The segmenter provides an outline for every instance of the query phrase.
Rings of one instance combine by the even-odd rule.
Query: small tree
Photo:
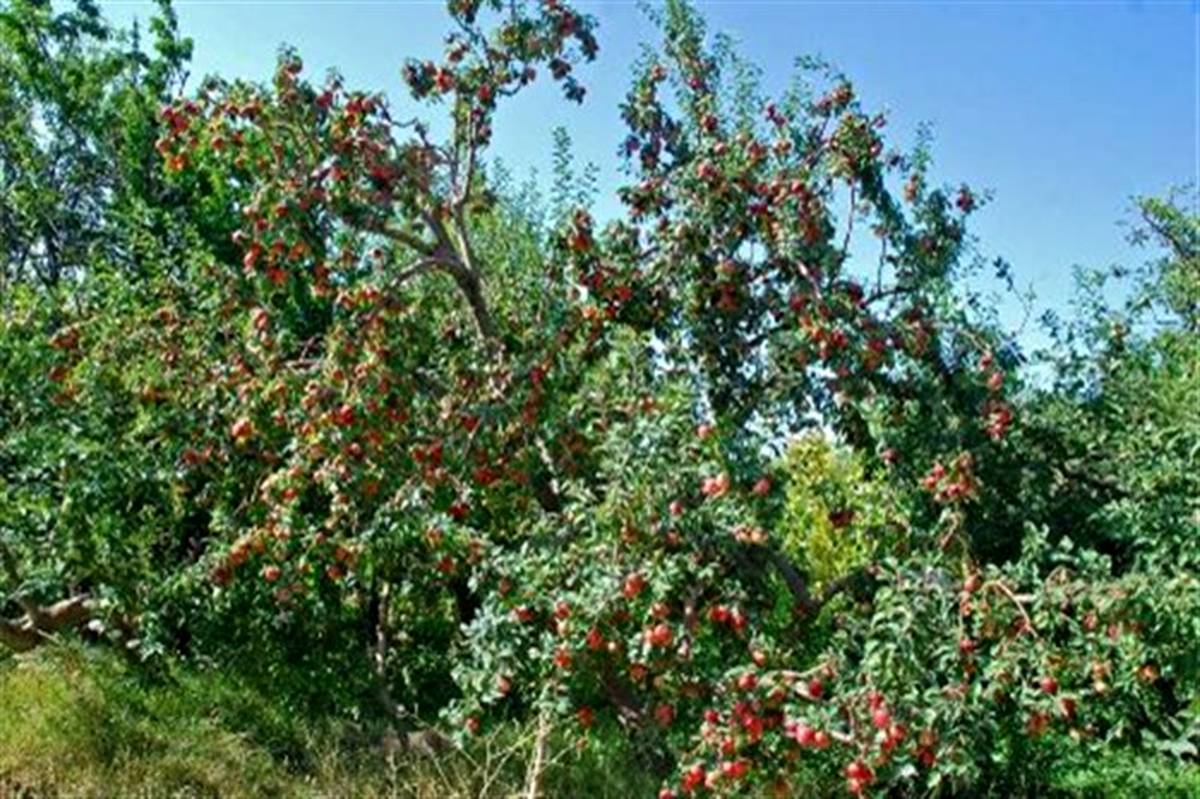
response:
[[[396,723],[417,726],[439,707],[466,736],[499,718],[537,713],[542,723],[621,728],[666,780],[662,796],[813,786],[816,793],[1025,787],[1013,768],[997,770],[983,747],[998,741],[1006,763],[1035,763],[1063,741],[1119,737],[1134,714],[1156,731],[1170,727],[1179,698],[1156,655],[1194,602],[1196,583],[1184,575],[1169,584],[1179,602],[1165,609],[1143,601],[1144,574],[1113,578],[1109,562],[1025,532],[1010,484],[1023,464],[1011,399],[1016,352],[956,288],[974,263],[965,224],[983,199],[970,189],[931,186],[927,153],[888,150],[885,117],[865,111],[845,77],[809,63],[781,99],[766,101],[725,39],[710,41],[696,12],[675,0],[655,14],[662,47],[646,51],[623,107],[628,178],[621,217],[602,224],[584,207],[556,214],[552,232],[498,194],[483,165],[497,105],[547,71],[573,101],[585,96],[575,70],[597,54],[593,20],[564,3],[449,2],[455,26],[441,62],[407,62],[403,72],[414,99],[448,114],[448,136],[331,76],[310,82],[296,53],[283,51],[271,86],[213,79],[161,109],[158,146],[172,191],[210,231],[233,227],[227,243],[198,232],[183,265],[131,294],[106,290],[107,313],[61,320],[53,334],[11,346],[54,424],[89,413],[153,475],[147,507],[171,506],[175,528],[134,551],[148,562],[137,577],[116,569],[89,575],[152,647],[217,651],[275,675],[298,661],[314,695],[358,703],[368,689]],[[780,458],[790,437],[818,429],[849,464],[814,490],[809,457]],[[825,489],[837,499],[820,521],[835,555],[798,545]],[[138,411],[115,420],[103,413],[106,397],[136,398]],[[80,582],[78,567],[55,576],[68,586]]]

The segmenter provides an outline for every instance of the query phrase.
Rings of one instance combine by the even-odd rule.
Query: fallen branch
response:
[[[58,601],[47,607],[34,606],[27,603],[21,603],[27,606],[25,615],[15,620],[0,618],[0,644],[17,652],[29,651],[51,638],[59,631],[79,626],[92,619],[97,603],[85,594]]]

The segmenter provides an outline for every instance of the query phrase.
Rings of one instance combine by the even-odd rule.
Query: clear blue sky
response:
[[[891,135],[909,145],[920,122],[930,122],[935,132],[934,178],[994,190],[996,200],[977,216],[975,228],[987,253],[1009,259],[1019,284],[1033,284],[1041,307],[1062,307],[1070,293],[1072,264],[1098,266],[1134,259],[1119,227],[1133,195],[1162,192],[1170,185],[1198,179],[1198,20],[1195,0],[1014,0],[982,2],[921,0],[712,0],[699,3],[712,29],[731,33],[763,71],[768,88],[782,87],[798,54],[820,54],[850,76],[869,107],[891,110]],[[177,0],[183,29],[196,40],[196,71],[266,78],[281,43],[297,46],[311,71],[338,66],[351,86],[388,91],[397,103],[406,103],[397,71],[405,56],[437,57],[447,25],[441,0]],[[652,36],[633,1],[579,2],[600,21],[601,58],[580,74],[590,90],[583,107],[568,104],[542,85],[507,106],[498,119],[494,150],[520,175],[531,167],[548,174],[552,126],[568,128],[581,159],[600,165],[605,193],[600,211],[614,207],[610,197],[618,181],[615,152],[622,135],[618,111],[638,43]],[[115,20],[148,15],[148,2],[113,0],[100,3]]]

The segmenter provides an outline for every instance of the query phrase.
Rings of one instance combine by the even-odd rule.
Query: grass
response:
[[[470,751],[388,757],[377,736],[349,724],[308,719],[228,675],[212,670],[180,669],[168,679],[150,680],[106,650],[54,646],[26,656],[0,660],[0,799],[259,799],[263,797],[397,799],[487,799],[523,796],[528,759],[534,750],[532,730],[514,725],[478,739]],[[1200,797],[1200,767],[1193,763],[1116,752],[1095,762],[1063,756],[1042,795],[1058,797]],[[551,764],[545,774],[545,798],[627,799],[656,796],[657,782],[642,771],[626,745],[617,736],[602,737],[583,750],[560,736],[551,745]]]
[[[1140,799],[1193,799],[1200,796],[1200,768],[1194,760],[1186,764],[1168,757],[1138,756],[1125,752],[1113,752],[1095,763],[1063,762],[1052,779],[1057,795],[1068,797],[1136,797]]]
[[[67,647],[0,662],[0,799],[115,799],[296,797],[300,799],[331,797],[438,799],[519,796],[522,791],[533,739],[526,729],[508,728],[483,738],[470,752],[388,757],[377,740],[350,726],[315,722],[294,716],[223,674],[190,670],[165,681],[149,682],[133,673],[111,654]],[[628,753],[615,746],[589,748],[583,753],[561,740],[545,777],[546,795],[611,799],[653,795],[656,782],[630,768]]]

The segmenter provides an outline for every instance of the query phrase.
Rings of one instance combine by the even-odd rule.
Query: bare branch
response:
[[[916,286],[896,284],[885,289],[880,288],[868,295],[864,302],[865,305],[870,305],[883,299],[899,296],[912,293],[916,291]]]
[[[846,229],[841,250],[840,261],[844,263],[848,257],[848,253],[853,231],[856,212],[855,208],[857,196],[857,183],[852,183],[850,187],[848,216]]]

